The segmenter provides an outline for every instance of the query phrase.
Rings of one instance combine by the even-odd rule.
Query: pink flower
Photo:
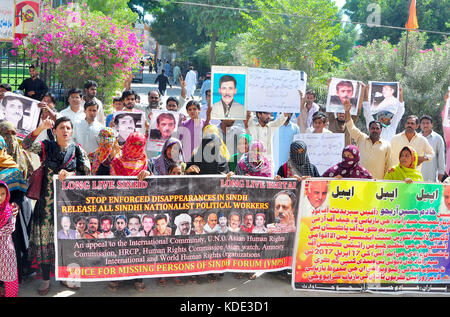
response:
[[[394,48],[393,51],[396,52],[398,51],[397,48]]]
[[[17,54],[17,52],[16,51],[12,49],[11,52],[10,50],[11,55],[16,56]]]
[[[51,42],[52,40],[52,34],[50,33],[48,33],[44,35],[44,39],[48,42]]]

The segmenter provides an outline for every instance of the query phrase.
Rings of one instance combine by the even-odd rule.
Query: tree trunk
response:
[[[217,37],[216,32],[217,31],[213,30],[211,35],[210,50],[210,66],[213,65],[215,65],[215,49]]]

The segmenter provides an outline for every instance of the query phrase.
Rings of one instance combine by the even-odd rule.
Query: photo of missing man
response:
[[[382,112],[387,111],[394,114],[396,113],[400,102],[398,98],[399,96],[399,82],[376,82],[370,81],[368,85],[369,87],[369,96],[368,94],[370,109],[372,115]]]
[[[11,122],[17,129],[17,136],[22,139],[26,137],[30,133],[36,129],[39,121],[40,110],[38,105],[39,101],[20,95],[9,92],[5,92],[1,104],[0,119]]]
[[[344,104],[346,100],[349,100],[352,105],[350,112],[351,115],[356,115],[360,101],[362,89],[362,85],[359,81],[343,79],[335,78],[331,78],[329,86],[327,99],[326,110],[328,112],[340,113],[344,113]]]
[[[114,114],[113,120],[114,122],[114,129],[118,135],[118,141],[119,145],[123,145],[130,134],[136,131],[145,134],[145,127],[144,125],[145,121],[143,112],[137,112],[119,111]]]

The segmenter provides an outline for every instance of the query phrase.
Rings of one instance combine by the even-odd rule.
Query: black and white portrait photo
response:
[[[123,145],[130,134],[136,131],[141,133],[145,135],[145,121],[143,112],[138,112],[120,111],[115,113],[114,118],[114,128],[118,135],[118,141],[119,145]]]
[[[1,108],[0,119],[11,122],[17,129],[17,133],[18,137],[23,139],[37,127],[41,110],[38,106],[38,101],[27,97],[9,92],[6,92],[1,103]]]

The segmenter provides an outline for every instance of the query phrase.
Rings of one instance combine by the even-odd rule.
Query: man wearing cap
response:
[[[175,218],[174,222],[177,227],[175,234],[176,235],[191,235],[195,234],[191,229],[191,222],[192,222],[191,218],[188,214],[184,213],[175,217]]]

